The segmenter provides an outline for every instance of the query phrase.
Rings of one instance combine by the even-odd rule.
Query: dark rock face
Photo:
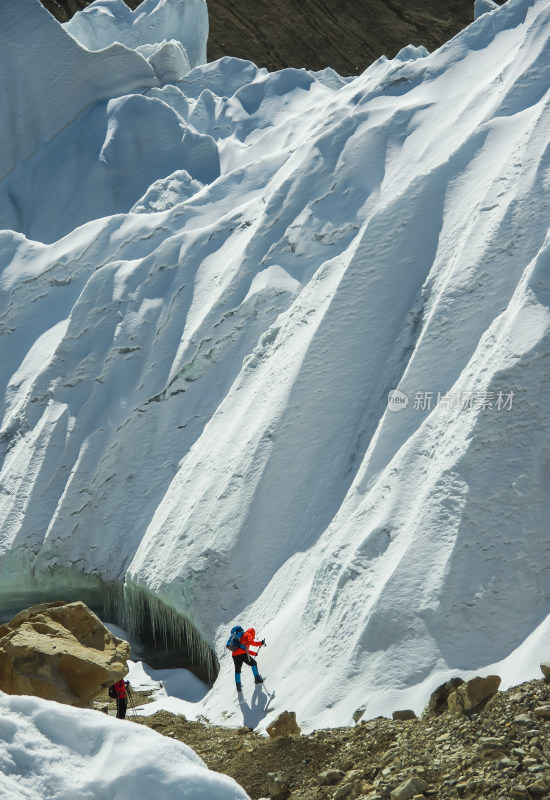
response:
[[[438,687],[431,695],[428,708],[431,711],[437,714],[440,714],[448,710],[447,702],[449,695],[455,692],[465,681],[459,677],[455,677]]]
[[[251,60],[259,66],[274,70],[286,67],[320,69],[330,66],[342,75],[357,75],[381,55],[391,58],[407,44],[425,45],[431,52],[473,21],[474,0],[456,0],[452,4],[445,0],[299,0],[208,0],[210,25],[208,61],[228,55]],[[43,5],[60,21],[67,21],[75,13],[90,4],[90,0],[42,0]],[[142,0],[125,0],[134,10]]]
[[[357,75],[383,54],[390,58],[407,44],[424,45],[430,50],[437,48],[473,20],[474,0],[457,0],[451,4],[444,0],[299,0],[255,0],[254,4],[242,0],[208,0],[210,18],[209,60],[227,54],[249,59],[271,70],[285,67],[306,68],[316,70],[330,66],[342,75]]]

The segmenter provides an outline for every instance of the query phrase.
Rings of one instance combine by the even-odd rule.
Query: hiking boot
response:
[[[242,691],[242,685],[240,684],[236,684],[236,688],[238,693],[241,693]]]
[[[260,675],[256,675],[258,676],[255,676],[255,684],[261,684],[265,681],[264,680]]]

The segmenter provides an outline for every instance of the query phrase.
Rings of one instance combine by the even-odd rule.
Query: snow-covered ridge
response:
[[[173,43],[173,50],[183,50],[189,67],[206,63],[206,46],[208,35],[208,14],[205,0],[144,0],[133,12],[125,3],[118,1],[101,0],[90,5],[63,26],[76,40],[90,50],[101,50],[117,42],[150,56],[160,45]]]
[[[307,726],[350,722],[352,710],[366,703],[369,715],[403,704],[421,707],[430,689],[452,670],[489,669],[531,636],[543,636],[547,612],[549,434],[548,430],[548,115],[550,4],[547,0],[508,0],[433,54],[407,47],[393,62],[382,58],[359,77],[344,80],[330,71],[285,70],[270,74],[236,58],[196,67],[177,82],[139,79],[139,91],[114,83],[111,96],[80,98],[55,135],[34,136],[34,151],[14,151],[12,172],[0,183],[0,255],[1,397],[0,594],[3,599],[57,591],[109,594],[114,612],[134,622],[150,615],[159,630],[192,638],[198,659],[207,659],[210,646],[221,656],[228,628],[235,621],[254,624],[268,640],[262,663]],[[148,71],[146,37],[89,53],[50,18],[41,30],[46,46],[58,39],[78,58],[100,59],[113,48]],[[202,707],[214,719],[224,710],[230,664],[222,659],[222,674]],[[96,0],[89,12],[116,10],[123,0]],[[150,18],[172,7],[167,1],[145,4]],[[25,11],[43,19],[34,0],[24,0]],[[38,69],[30,57],[22,88]],[[24,24],[13,7],[11,32]],[[404,403],[387,407],[390,389]],[[11,120],[19,119],[8,84]]]

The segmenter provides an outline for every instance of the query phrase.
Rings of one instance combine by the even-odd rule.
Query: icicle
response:
[[[203,680],[213,684],[219,670],[219,663],[211,647],[207,645],[193,624],[185,617],[177,613],[158,598],[150,593],[144,588],[128,582],[124,587],[124,614],[122,622],[128,633],[145,643],[150,633],[153,648],[167,655],[171,652],[179,652],[189,662],[185,665]]]

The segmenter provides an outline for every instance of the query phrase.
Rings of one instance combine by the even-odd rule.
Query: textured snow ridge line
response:
[[[421,342],[432,340],[442,347],[441,326],[448,321],[451,296],[460,293],[464,299],[471,294],[467,279],[472,267],[471,258],[475,251],[479,268],[487,253],[478,250],[478,241],[486,227],[483,216],[491,209],[489,202],[491,192],[501,191],[503,182],[502,167],[503,149],[495,149],[494,143],[500,145],[503,135],[497,123],[493,142],[484,147],[478,163],[479,137],[462,145],[456,142],[457,154],[449,166],[447,153],[444,164],[438,163],[443,152],[436,152],[429,176],[414,176],[408,193],[404,191],[394,199],[390,194],[386,208],[375,207],[365,232],[355,238],[361,240],[361,248],[355,242],[354,250],[356,270],[349,279],[346,300],[358,292],[354,280],[359,281],[363,264],[370,258],[370,267],[375,277],[373,282],[380,283],[379,272],[385,276],[392,265],[396,270],[395,279],[411,276],[411,288],[405,298],[405,325],[399,320],[387,327],[393,342],[394,331],[403,329],[402,350],[409,355],[417,348],[413,361],[402,358],[402,369],[409,372],[411,382],[417,379],[409,366],[414,360],[422,362],[421,370],[430,369],[433,374],[428,380],[433,381],[436,371],[440,375],[447,369],[450,374],[441,376],[441,385],[450,387],[474,351],[488,324],[487,317],[480,313],[487,303],[487,295],[483,286],[469,317],[479,317],[478,326],[464,326],[464,306],[460,307],[455,320],[449,320],[460,337],[449,335],[444,338],[456,349],[457,338],[461,340],[460,360],[452,356],[430,367],[426,362],[432,360],[433,349],[428,347],[426,359],[422,355]],[[538,161],[535,155],[525,176],[521,176],[520,187],[509,185],[509,195],[496,206],[491,220],[492,244],[497,243],[502,231],[507,227],[507,237],[511,237],[510,226],[518,216],[517,205],[526,201],[524,191],[536,175]],[[497,314],[502,302],[507,302],[516,285],[524,265],[520,260],[515,270],[510,270],[508,252],[496,257],[491,254],[491,260],[496,261],[487,277],[489,281],[500,280],[503,285],[491,313]],[[472,173],[482,164],[493,179],[486,197],[477,202],[479,212],[472,216],[471,196],[463,193],[462,182],[455,188],[462,170]],[[518,139],[515,126],[510,124],[510,145],[505,146],[504,152],[511,151],[505,168],[511,167],[528,141],[533,153],[537,152],[542,139],[536,144],[527,131],[539,128],[539,111],[535,105],[532,110],[534,120]],[[545,232],[544,213],[536,213],[528,243],[528,253],[538,246]],[[372,306],[377,306],[372,294],[358,318],[369,318],[369,330],[378,332],[383,326],[383,319],[373,321]],[[433,219],[433,209],[440,203],[447,202],[452,209],[459,203],[458,211],[449,215],[448,221]],[[295,194],[302,195],[298,174],[296,179],[286,184],[277,199],[289,192],[289,185]],[[292,240],[288,228],[287,234],[295,253],[302,254],[302,241],[297,233]],[[443,268],[446,263],[456,264],[456,271],[451,281]],[[380,257],[375,244],[381,242],[390,250],[384,258]],[[405,229],[402,235],[397,234],[392,224],[396,218]],[[422,303],[431,311],[424,325],[420,326],[423,315]],[[417,415],[416,420],[409,418],[407,436],[422,415]],[[393,425],[393,418],[388,413],[383,420],[387,426]],[[399,360],[390,357],[387,361],[394,370]],[[381,314],[387,316],[386,305],[379,303]],[[412,301],[413,307],[412,319],[406,319]],[[472,194],[479,194],[479,187],[473,183]],[[390,292],[393,281],[389,277],[386,295]],[[410,138],[417,140],[416,131],[413,127]],[[514,208],[514,214],[507,217],[510,205]],[[412,150],[413,144],[405,141],[406,148]],[[283,338],[279,334],[276,342],[279,347]],[[405,123],[411,131],[412,126],[408,117]],[[420,198],[415,207],[411,197]],[[391,236],[397,245],[387,244]],[[441,118],[441,109],[437,107],[437,117]],[[466,134],[470,132],[470,121],[466,126]],[[385,405],[385,397],[383,389],[381,400]],[[269,344],[272,333],[264,340]],[[378,374],[378,363],[372,375]],[[205,445],[205,452],[211,452],[210,447]],[[443,229],[442,241],[437,239]],[[396,422],[396,426],[402,423],[402,417]],[[393,378],[400,376],[396,369]],[[469,101],[473,111],[475,102]],[[475,119],[474,132],[479,123]],[[220,457],[220,464],[228,462]],[[402,169],[400,174],[409,177]],[[446,79],[442,73],[441,83]],[[487,119],[487,128],[492,127]],[[365,379],[365,388],[370,382]],[[388,379],[388,388],[393,384]],[[384,238],[380,238],[381,228]],[[525,125],[522,119],[518,124]]]
[[[474,664],[489,674],[501,661],[509,684],[519,681],[527,660],[518,651],[529,631],[539,643],[547,624],[548,591],[544,577],[548,562],[548,505],[544,486],[548,476],[550,429],[546,412],[550,397],[544,376],[550,357],[549,271],[550,251],[547,241],[523,276],[507,308],[482,339],[459,384],[474,387],[489,401],[496,401],[500,387],[514,387],[516,408],[501,412],[469,408],[460,411],[441,408],[429,416],[412,439],[399,452],[366,496],[360,489],[361,474],[354,495],[349,496],[333,526],[340,538],[327,548],[316,572],[305,614],[318,624],[348,625],[350,605],[357,601],[357,582],[364,589],[356,614],[362,620],[350,630],[349,646],[370,688],[362,694],[370,716],[388,708],[388,702],[411,703],[420,711],[430,689],[447,676]],[[380,670],[380,664],[392,664],[392,681],[402,692],[388,692],[388,672]],[[414,660],[414,673],[423,689],[411,688],[410,663]],[[356,534],[359,525],[370,532],[361,543]],[[399,496],[411,499],[407,509],[394,499]],[[526,441],[525,424],[535,433]],[[526,667],[534,677],[536,665]]]
[[[221,172],[216,144],[210,136],[197,133],[177,112],[160,99],[139,94],[129,94],[122,97],[95,103],[29,159],[16,167],[0,185],[0,216],[5,227],[22,231],[31,238],[50,243],[91,219],[128,211],[144,195],[150,194],[150,187],[161,177],[182,175],[192,195],[216,179]],[[74,183],[67,191],[67,173],[72,175]],[[63,171],[51,166],[64,162]]]
[[[116,42],[141,52],[148,58],[153,58],[152,65],[166,64],[169,59],[177,59],[178,43],[189,67],[193,68],[206,62],[206,46],[208,35],[208,14],[205,0],[144,0],[134,12],[121,0],[96,0],[93,4],[73,16],[63,27],[76,39],[89,50],[102,50]],[[158,50],[160,44],[165,52]],[[177,79],[184,76],[177,73]]]
[[[493,502],[504,508],[515,480],[508,442],[515,441],[523,469],[533,475],[530,448],[520,441],[526,417],[477,408],[446,417],[444,405],[422,431],[429,407],[408,416],[385,413],[367,454],[358,484],[325,538],[326,561],[315,577],[310,604],[296,638],[301,641],[305,629],[313,639],[323,618],[327,634],[349,628],[357,633],[357,652],[374,687],[380,690],[380,680],[409,685],[448,667],[499,660],[511,649],[506,620],[513,619],[514,645],[538,624],[548,597],[543,582],[533,581],[531,609],[526,614],[519,597],[506,602],[507,614],[499,616],[504,587],[514,580],[514,559],[496,563],[493,553],[511,546],[520,530],[525,568],[538,571],[542,551],[530,554],[531,537],[515,513],[513,525],[506,524],[507,511],[494,517]],[[427,218],[437,206],[445,216],[441,227],[427,240],[438,248],[426,254],[425,265],[434,268],[424,289],[422,272],[410,297],[424,301],[425,313],[414,312],[410,327],[418,333],[404,339],[404,390],[446,394],[468,391],[496,399],[500,391],[539,395],[540,372],[525,373],[533,342],[523,341],[515,357],[525,352],[521,367],[509,371],[504,352],[487,353],[493,325],[513,298],[530,259],[538,253],[548,231],[543,173],[548,163],[544,119],[548,111],[544,73],[530,68],[544,53],[535,45],[546,40],[547,12],[538,3],[539,19],[531,15],[525,46],[519,36],[511,62],[494,61],[507,72],[503,96],[488,94],[489,108],[470,99],[466,132],[455,128],[465,139],[452,142],[458,151],[450,166],[441,142],[432,142],[436,164],[428,180],[421,176],[413,187],[419,201],[417,209],[406,194],[388,210],[386,225],[397,249],[386,239],[376,239],[377,225],[370,223],[369,253],[389,251],[376,276],[385,275],[390,264],[412,265],[399,276],[418,274],[431,220],[420,217],[423,203]],[[269,489],[257,503],[258,472],[269,463],[271,487],[283,485],[272,453],[282,446],[281,424],[270,419],[258,426],[270,435],[255,440],[251,425],[240,425],[242,458],[237,466],[226,426],[231,406],[226,400],[218,427],[212,424],[168,493],[169,516],[163,508],[144,541],[153,552],[158,541],[168,541],[167,559],[160,554],[139,567],[142,575],[171,577],[179,545],[196,571],[204,536],[193,537],[177,518],[187,506],[193,515],[191,530],[212,530],[207,571],[233,576],[239,564],[246,582],[253,585],[265,560],[257,558],[258,540],[271,566],[273,542],[286,543],[272,532],[290,531],[301,542],[298,516],[286,517],[295,491],[280,492],[285,501],[270,514]],[[255,426],[267,407],[278,408],[277,393],[286,390],[257,372],[262,401],[254,400],[253,378],[245,374],[237,386],[239,408]],[[369,319],[368,333],[400,329],[389,322],[371,325],[374,307],[387,314],[390,306],[351,283],[341,307],[353,310],[352,297],[368,296],[372,304],[353,320]],[[216,496],[218,517],[202,514],[198,502],[214,507],[203,487],[220,485],[222,468],[232,476]],[[300,476],[309,473],[302,460],[313,438],[306,434],[286,463],[301,464]],[[251,612],[261,619],[275,614],[273,603],[261,597]],[[275,342],[279,359],[285,339],[278,325],[265,339],[267,346]],[[316,438],[343,417],[334,411],[315,427]],[[228,529],[237,520],[239,545],[228,559]],[[350,546],[358,556],[345,560],[341,526],[349,526]],[[535,512],[533,538],[545,540],[547,528]],[[437,607],[452,607],[454,625],[446,628],[445,615],[438,620]],[[349,653],[336,644],[335,659],[345,673]],[[485,196],[474,176],[478,171],[491,175]],[[477,613],[483,617],[483,636],[471,643]],[[360,513],[354,514],[354,504],[368,489],[372,491]],[[487,447],[485,425],[499,434],[493,448]],[[231,608],[231,592],[223,579],[222,606]],[[545,325],[534,328],[534,341],[545,342]],[[350,389],[346,413],[349,419],[353,398],[366,396]],[[405,236],[397,235],[390,219],[408,227]],[[338,713],[351,712],[356,699],[347,699]],[[543,463],[547,438],[535,442]],[[395,614],[395,596],[402,596],[403,616]],[[331,696],[331,673],[319,692]],[[282,673],[295,667],[295,656],[290,654]],[[467,575],[477,575],[478,588],[472,592]],[[519,18],[528,6],[516,3],[513,10]],[[371,591],[373,599],[365,608],[363,591]],[[515,255],[516,236],[526,249]],[[288,637],[288,630],[274,624],[273,629]],[[533,486],[541,486],[535,466]],[[400,362],[392,357],[385,360],[395,368]],[[485,129],[475,133],[481,115]],[[306,714],[308,696],[299,699]],[[324,362],[331,349],[324,340]],[[400,665],[392,675],[387,662]],[[435,542],[442,544],[427,560]],[[539,508],[537,489],[531,501]],[[368,263],[366,246],[359,254]],[[350,388],[349,373],[341,383]],[[480,535],[485,541],[478,557]],[[403,247],[412,255],[406,263]],[[312,409],[296,402],[293,408]],[[433,570],[423,568],[436,559]],[[512,315],[513,330],[519,321]]]
[[[115,719],[91,710],[77,709],[37,698],[10,696],[0,693],[0,771],[2,775],[2,796],[15,800],[43,800],[46,791],[49,800],[62,800],[69,797],[92,797],[96,800],[106,800],[115,796],[119,800],[151,800],[159,796],[159,786],[164,800],[248,800],[248,795],[231,778],[208,770],[202,760],[185,744],[166,738],[143,726]]]
[[[0,60],[5,80],[0,82],[4,111],[0,125],[0,142],[4,144],[0,158],[0,180],[5,177],[0,190],[0,227],[24,231],[29,237],[52,242],[89,219],[129,210],[155,180],[182,169],[188,170],[198,189],[219,176],[219,161],[214,140],[199,134],[168,104],[141,96],[147,89],[181,79],[191,69],[204,61],[208,24],[205,0],[167,0],[145,3],[134,13],[122,2],[95,3],[68,23],[72,34],[83,28],[81,45],[35,0],[27,0],[0,10],[0,41],[3,45]],[[98,25],[101,52],[89,52],[85,31]],[[26,41],[34,41],[33,53],[43,66],[34,72],[29,66]],[[65,81],[65,64],[71,64],[71,82]],[[190,46],[191,56],[187,51],[176,35]],[[21,95],[31,98],[23,106],[19,101]],[[21,134],[15,138],[11,132],[21,127]],[[129,26],[124,36],[122,20]]]
[[[4,242],[12,257],[2,275],[8,336],[14,348],[0,366],[6,392],[1,444],[3,451],[1,515],[9,524],[1,530],[3,547],[34,544],[33,573],[37,577],[81,560],[81,547],[91,554],[95,563],[86,565],[109,581],[121,581],[127,564],[177,467],[179,457],[189,450],[264,331],[293,297],[297,283],[282,270],[267,270],[262,279],[255,282],[249,268],[238,269],[240,255],[255,227],[244,224],[240,210],[234,222],[224,221],[217,232],[208,227],[188,239],[192,247],[178,265],[183,239],[176,231],[172,237],[163,225],[154,234],[144,216],[95,224],[51,247],[31,245],[13,234],[5,234]],[[235,242],[235,257],[224,262],[204,260],[213,243],[227,242],[228,236]],[[51,487],[44,498],[27,490],[39,473]],[[90,531],[101,538],[101,527],[112,532],[113,546],[108,540],[90,552]],[[44,347],[33,346],[19,368],[17,352],[25,352],[35,336]],[[46,335],[66,319],[62,338]],[[243,309],[234,306],[227,289],[244,299]],[[211,284],[219,285],[219,297],[212,297]],[[148,469],[138,468],[147,451]],[[204,313],[201,307],[203,295],[209,299]],[[122,404],[117,398],[119,389],[125,395]],[[252,311],[254,319],[245,326]]]
[[[474,13],[475,19],[484,14],[495,10],[500,8],[499,4],[491,0],[475,0]]]

